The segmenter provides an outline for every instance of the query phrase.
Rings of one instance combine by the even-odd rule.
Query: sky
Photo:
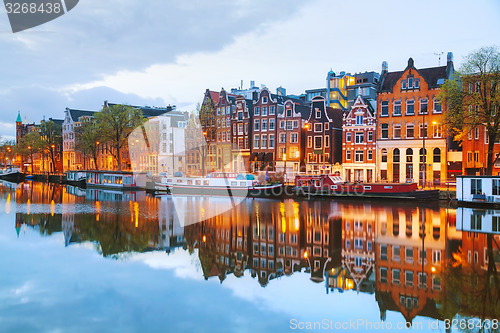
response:
[[[74,9],[53,21],[22,32],[12,33],[4,6],[0,7],[0,135],[4,139],[13,139],[15,135],[15,120],[19,110],[25,122],[39,122],[44,116],[63,119],[65,107],[98,111],[106,100],[116,103],[156,106],[176,105],[179,110],[192,111],[202,99],[205,89],[218,90],[240,87],[242,79],[244,89],[254,80],[258,86],[264,84],[273,91],[279,86],[284,86],[289,94],[299,94],[309,89],[325,87],[328,70],[349,72],[380,71],[382,61],[388,61],[389,71],[404,70],[409,57],[413,57],[417,68],[438,66],[441,51],[441,64],[445,65],[447,52],[453,52],[455,67],[459,67],[464,56],[481,46],[500,45],[500,2],[496,0],[479,0],[475,1],[453,0],[407,2],[398,0],[363,1],[318,0],[305,1],[291,0],[224,0],[220,1],[124,0],[81,0]]]

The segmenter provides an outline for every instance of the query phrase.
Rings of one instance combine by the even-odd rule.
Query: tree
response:
[[[96,118],[102,135],[104,140],[113,149],[107,149],[115,159],[118,165],[118,170],[122,171],[122,157],[121,150],[127,147],[128,141],[128,137],[135,128],[143,123],[145,119],[142,115],[141,110],[125,105],[116,104],[102,108],[102,112],[96,114]]]
[[[28,158],[30,159],[31,169],[32,174],[34,170],[33,167],[34,155],[40,152],[43,145],[40,135],[39,131],[31,131],[22,137],[17,144],[16,149],[17,154],[21,155],[22,159],[24,160]]]
[[[92,118],[88,121],[82,122],[80,127],[76,127],[75,136],[77,139],[75,143],[75,149],[83,155],[84,159],[84,169],[86,168],[85,163],[86,158],[92,158],[94,162],[95,168],[98,171],[98,165],[97,158],[99,146],[102,140],[103,140],[99,126],[95,118]]]
[[[447,107],[446,122],[449,128],[455,136],[455,140],[461,141],[474,129],[482,126],[486,129],[488,138],[487,161],[487,167],[486,174],[491,176],[494,162],[499,157],[494,155],[494,143],[500,139],[500,59],[500,54],[497,47],[489,46],[472,52],[466,56],[464,62],[453,80],[447,80],[442,87],[441,96]]]
[[[217,129],[215,125],[216,109],[214,103],[211,98],[205,98],[202,104],[197,104],[197,115],[199,122],[196,122],[201,126],[203,137],[201,138],[202,144],[199,145],[199,152],[201,156],[202,170],[203,176],[205,176],[206,162],[208,156],[209,158],[211,151],[211,143],[216,141],[216,133]],[[213,169],[212,164],[209,168]]]
[[[5,141],[0,144],[0,160],[2,160],[4,166],[12,165],[13,164],[14,150],[15,142],[11,141]]]
[[[55,161],[55,153],[56,149],[62,142],[62,127],[51,120],[47,121],[43,121],[39,126],[41,141],[41,152],[45,154],[50,156],[52,163],[52,168],[51,172],[57,172]]]

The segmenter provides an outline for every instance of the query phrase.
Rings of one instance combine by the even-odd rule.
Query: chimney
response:
[[[447,58],[446,75],[447,79],[451,79],[454,73],[453,57],[453,53],[452,52],[448,52],[447,54]]]
[[[387,61],[383,61],[382,64],[382,73],[381,73],[382,75],[388,72],[388,63]]]
[[[255,86],[255,81],[250,81],[250,88],[256,87]]]

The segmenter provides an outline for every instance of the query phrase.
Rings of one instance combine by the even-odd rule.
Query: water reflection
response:
[[[230,274],[238,278],[248,275],[263,288],[273,281],[301,272],[309,276],[310,283],[323,285],[325,293],[333,296],[337,293],[352,292],[370,294],[378,306],[381,320],[386,320],[388,311],[400,313],[410,323],[418,316],[442,320],[454,318],[457,314],[463,317],[494,318],[500,313],[498,273],[500,266],[500,212],[462,208],[457,210],[435,206],[421,207],[409,204],[370,203],[347,201],[338,202],[323,200],[312,201],[248,199],[228,211],[224,208],[229,202],[193,197],[151,197],[142,192],[114,193],[32,183],[22,185],[16,189],[0,189],[0,197],[6,201],[5,212],[10,201],[15,200],[17,207],[15,226],[18,236],[22,237],[23,228],[32,227],[44,235],[63,232],[66,247],[76,243],[91,242],[99,253],[109,258],[123,258],[134,252],[163,251],[169,253],[181,247],[199,258],[204,279],[218,279],[222,284]],[[220,208],[222,213],[194,224],[207,210],[216,211]]]

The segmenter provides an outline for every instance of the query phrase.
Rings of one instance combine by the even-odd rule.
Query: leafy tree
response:
[[[102,140],[102,135],[98,124],[95,118],[92,118],[88,121],[82,122],[80,126],[75,129],[75,136],[77,139],[75,143],[75,149],[81,153],[84,158],[84,170],[86,167],[85,162],[87,158],[92,158],[94,162],[96,171],[98,168],[98,161],[97,163],[98,150]]]
[[[15,155],[14,150],[15,142],[11,141],[5,141],[0,144],[0,160],[3,160],[3,164],[6,166],[10,164],[12,164],[13,159]]]
[[[454,80],[447,80],[443,86],[441,96],[447,105],[446,122],[458,141],[462,140],[474,129],[482,126],[486,129],[488,137],[487,162],[486,174],[491,175],[494,162],[499,157],[494,155],[494,142],[500,140],[500,54],[497,47],[489,46],[472,52],[466,57]]]
[[[19,141],[16,147],[16,153],[20,155],[23,161],[29,159],[31,166],[31,172],[33,172],[33,163],[35,155],[41,152],[43,144],[42,140],[38,131],[31,131],[23,136]]]
[[[131,106],[116,104],[102,108],[102,112],[96,114],[96,118],[99,125],[99,129],[102,135],[104,140],[112,149],[107,149],[115,159],[118,165],[118,170],[122,171],[122,149],[127,148],[128,141],[128,137],[135,128],[143,123],[145,119],[142,115],[142,111]]]
[[[40,147],[41,152],[51,157],[52,165],[52,171],[53,173],[57,172],[56,168],[55,157],[55,152],[57,146],[61,145],[62,141],[62,127],[51,120],[47,121],[43,121],[40,125],[39,129],[41,138]]]

